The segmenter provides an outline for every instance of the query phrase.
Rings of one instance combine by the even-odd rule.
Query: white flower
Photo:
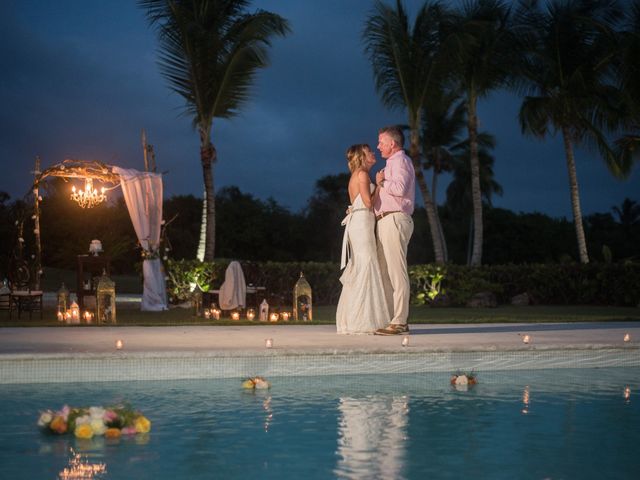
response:
[[[77,424],[75,425],[90,424],[91,420],[91,417],[88,415],[82,415],[84,416],[77,417],[75,423]]]
[[[38,421],[38,426],[43,427],[47,426],[52,421],[53,417],[52,412],[48,410],[44,412],[43,412],[40,417]]]
[[[22,243],[24,242],[24,239],[21,237],[19,237],[18,240],[21,244]]]
[[[43,197],[42,196],[38,196],[38,201],[42,201],[43,199]]]
[[[105,412],[106,412],[104,408],[95,406],[89,408],[89,415],[91,416],[92,420],[95,419],[102,419],[104,416]]]
[[[32,215],[31,219],[32,218],[34,221],[36,219],[36,215]]]
[[[468,382],[468,377],[465,375],[459,375],[456,377],[455,384],[458,385],[466,385],[470,382]]]
[[[165,224],[165,220],[164,219],[161,221],[161,225],[164,225]]]
[[[107,427],[104,423],[102,419],[103,418],[92,418],[90,425],[95,435],[103,435],[107,429]]]
[[[39,234],[39,230],[38,229],[34,229],[34,234],[37,235]]]

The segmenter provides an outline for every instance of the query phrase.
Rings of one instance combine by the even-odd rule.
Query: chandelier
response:
[[[105,201],[107,198],[105,194],[105,188],[102,186],[100,193],[93,186],[93,179],[86,177],[84,190],[77,190],[75,186],[72,187],[71,199],[77,202],[80,207],[85,208],[91,208]]]

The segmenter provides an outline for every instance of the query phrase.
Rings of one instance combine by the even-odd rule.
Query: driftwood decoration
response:
[[[61,177],[65,179],[72,178],[79,178],[83,179],[90,178],[115,186],[119,184],[120,178],[117,174],[113,173],[113,167],[98,161],[84,161],[67,159],[62,162],[54,165],[46,169],[36,176],[34,182],[34,188],[38,186],[41,181],[50,176]]]

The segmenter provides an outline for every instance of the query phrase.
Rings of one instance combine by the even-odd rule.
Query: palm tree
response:
[[[511,74],[512,67],[517,51],[509,20],[510,10],[503,1],[495,0],[473,0],[465,2],[457,13],[458,18],[451,33],[455,44],[459,45],[456,74],[460,90],[465,92],[471,175],[471,188],[473,203],[474,232],[471,265],[480,265],[482,261],[483,233],[482,197],[480,181],[480,163],[478,149],[478,126],[477,101],[495,90],[505,85]]]
[[[422,121],[422,149],[424,157],[423,167],[427,170],[432,170],[432,182],[431,191],[433,203],[437,206],[437,188],[439,175],[444,172],[450,172],[453,168],[454,153],[452,150],[460,141],[459,135],[466,125],[466,108],[458,93],[454,91],[443,91],[438,95],[433,95],[428,98],[424,110]],[[444,251],[445,261],[448,261],[448,248],[439,216],[437,216],[439,230]]]
[[[472,170],[470,161],[471,141],[467,139],[452,147],[453,158],[452,163],[453,179],[447,188],[447,205],[456,216],[465,217],[469,214],[469,234],[467,264],[472,266],[473,247],[475,222],[473,216],[475,208],[471,187]],[[491,135],[482,132],[477,135],[477,152],[479,163],[479,170],[480,190],[482,194],[482,200],[491,207],[493,194],[502,195],[503,191],[502,187],[495,179],[493,167],[494,159],[491,152],[495,147],[495,138]]]
[[[289,31],[288,22],[277,14],[261,10],[251,13],[245,11],[249,4],[248,0],[139,0],[138,4],[145,9],[148,22],[157,30],[160,43],[160,67],[172,90],[185,99],[186,112],[191,115],[200,140],[200,155],[205,189],[206,209],[206,239],[204,260],[213,261],[215,249],[215,199],[213,166],[217,159],[217,152],[211,141],[211,131],[214,118],[230,118],[236,115],[249,98],[249,90],[258,71],[268,65],[268,48],[273,37],[286,35]]]
[[[640,56],[640,0],[634,0],[626,11],[622,26],[622,30],[619,34],[618,51],[618,57],[616,61],[616,73],[620,83],[620,87],[624,94],[626,99],[625,103],[630,107],[630,117],[626,128],[627,132],[615,141],[616,154],[624,171],[630,171],[633,160],[640,158],[640,64],[638,60]]]
[[[442,24],[447,21],[448,12],[440,3],[427,1],[418,11],[413,27],[409,26],[408,16],[401,0],[396,0],[395,9],[377,0],[371,14],[366,22],[363,35],[366,53],[369,57],[373,68],[376,88],[386,106],[392,109],[406,109],[410,134],[409,154],[414,166],[417,182],[422,195],[429,222],[436,263],[443,264],[445,260],[436,208],[425,179],[420,160],[420,120],[427,97],[437,89],[443,77],[443,71],[439,61],[442,43],[441,28]]]
[[[618,222],[626,228],[630,228],[636,225],[640,225],[640,206],[637,202],[632,200],[626,197],[620,207],[616,206],[612,207],[612,211],[618,216]]]
[[[605,133],[616,125],[621,113],[619,106],[619,91],[610,84],[612,60],[610,39],[619,15],[617,8],[609,0],[552,0],[543,12],[535,1],[518,11],[516,21],[530,48],[522,65],[519,87],[526,95],[520,109],[519,118],[523,132],[543,138],[549,133],[561,132],[563,141],[569,178],[572,208],[580,261],[587,264],[589,260],[583,225],[575,161],[574,146],[581,143],[597,147],[610,170],[617,176],[624,176],[624,166],[620,165],[606,141]]]

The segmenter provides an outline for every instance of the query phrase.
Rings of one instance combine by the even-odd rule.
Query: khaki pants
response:
[[[393,213],[382,218],[376,223],[378,255],[390,317],[392,324],[406,324],[409,313],[410,285],[407,264],[407,248],[414,229],[413,219],[405,213]]]

